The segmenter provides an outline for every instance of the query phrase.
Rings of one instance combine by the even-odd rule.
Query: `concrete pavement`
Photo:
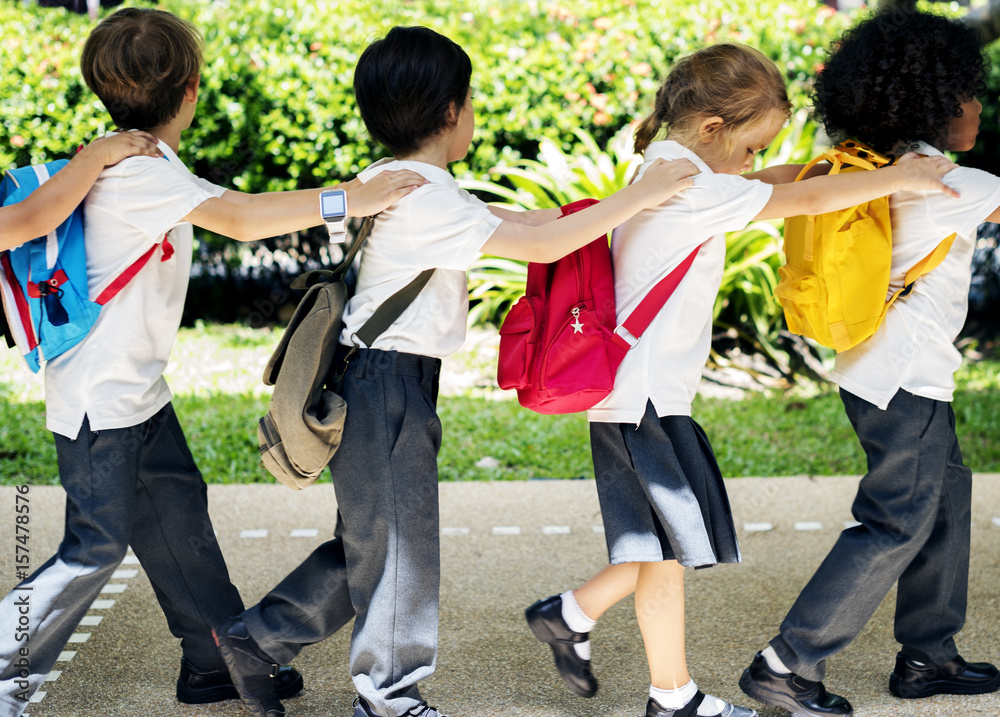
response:
[[[608,612],[593,632],[594,666],[602,687],[596,697],[586,701],[569,693],[555,674],[548,649],[531,638],[521,611],[534,600],[578,585],[607,562],[595,484],[582,480],[441,484],[442,582],[440,653],[437,672],[423,687],[425,697],[453,717],[500,715],[548,717],[638,717],[644,710],[649,676],[630,598]],[[694,678],[705,691],[759,709],[736,687],[740,671],[775,632],[786,610],[844,526],[858,478],[789,478],[727,480],[740,535],[744,564],[687,572],[687,624],[689,667]],[[27,710],[31,717],[126,716],[235,716],[248,714],[238,702],[204,707],[184,707],[173,699],[180,649],[168,631],[149,584],[138,565],[124,564],[67,649],[76,654],[56,666],[61,673],[45,686],[45,696]],[[248,604],[257,600],[332,531],[335,500],[329,482],[296,493],[280,485],[210,486],[210,506],[233,577]],[[826,685],[852,700],[858,717],[1000,715],[1000,694],[901,701],[887,693],[887,679],[895,657],[890,594],[858,640],[830,661]],[[1000,662],[1000,475],[975,476],[970,606],[967,624],[958,645],[967,659]],[[286,704],[290,717],[350,716],[354,689],[348,675],[349,627],[323,643],[306,648],[294,664],[305,676],[306,692]],[[39,565],[55,550],[62,532],[63,493],[58,487],[32,487],[29,492],[31,565]],[[0,588],[5,594],[14,584],[15,488],[0,488],[0,535],[8,549],[0,551]],[[785,715],[783,711],[760,709],[762,717]]]

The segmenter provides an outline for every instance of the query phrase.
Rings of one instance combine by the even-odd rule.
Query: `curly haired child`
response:
[[[1000,221],[1000,178],[979,170],[958,167],[943,179],[962,194],[958,200],[921,192],[898,192],[890,198],[893,239],[890,293],[903,287],[905,273],[948,235],[958,234],[943,264],[915,282],[911,291],[891,306],[882,326],[871,338],[837,356],[833,378],[868,461],[851,511],[859,525],[845,530],[793,604],[769,646],[756,656],[741,678],[742,690],[762,702],[807,716],[853,714],[849,701],[824,690],[826,661],[856,638],[896,582],[895,638],[901,645],[888,685],[896,698],[922,698],[937,694],[978,694],[1000,688],[1000,672],[989,663],[965,663],[953,640],[965,623],[970,549],[971,472],[962,461],[951,404],[960,354],[953,344],[965,321],[977,227],[983,221]],[[977,32],[958,22],[916,11],[872,15],[842,37],[815,83],[815,110],[831,136],[860,140],[880,152],[898,155],[911,150],[929,156],[972,149],[978,132],[985,63]]]

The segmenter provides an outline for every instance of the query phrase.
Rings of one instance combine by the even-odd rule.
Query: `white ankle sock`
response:
[[[672,689],[665,689],[656,687],[651,685],[649,692],[649,696],[655,700],[663,707],[674,710],[681,708],[689,702],[694,697],[697,692],[697,686],[692,679],[689,682],[680,687]]]
[[[792,671],[786,667],[777,655],[773,647],[769,645],[766,649],[761,652],[769,668],[773,671],[780,674],[790,674]]]
[[[650,686],[649,696],[654,699],[664,708],[675,710],[682,708],[694,698],[698,690],[696,683],[692,679],[686,684],[676,689],[663,689]],[[704,699],[698,708],[697,715],[706,717],[720,715],[727,704],[718,698],[706,694]]]
[[[561,595],[562,603],[562,617],[572,631],[580,633],[589,633],[596,624],[596,621],[588,617],[576,600],[573,591],[569,590]],[[591,656],[590,640],[574,645],[575,650],[581,659],[590,660]]]

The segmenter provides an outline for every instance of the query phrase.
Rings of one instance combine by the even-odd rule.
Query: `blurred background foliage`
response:
[[[821,67],[826,50],[857,15],[838,13],[813,0],[534,0],[502,3],[469,0],[459,5],[443,0],[164,0],[158,6],[193,22],[205,35],[206,59],[199,110],[180,154],[196,173],[222,185],[250,192],[316,187],[347,179],[381,156],[358,117],[351,87],[355,62],[366,45],[396,24],[424,24],[455,39],[472,57],[477,135],[466,159],[451,166],[464,185],[489,200],[530,208],[552,206],[585,196],[604,196],[625,183],[634,169],[629,125],[647,112],[658,85],[674,59],[713,42],[734,41],[758,47],[784,70],[796,114],[758,165],[805,160],[825,141],[805,112],[812,78]],[[92,24],[86,17],[11,0],[0,0],[0,168],[54,159],[110,128],[102,106],[81,81],[77,58]],[[186,320],[240,321],[256,326],[282,322],[295,300],[287,285],[300,271],[339,260],[320,229],[243,246],[200,233]],[[729,237],[727,270],[716,306],[717,360],[724,363],[727,349],[748,343],[786,374],[805,364],[820,373],[829,357],[786,334],[773,292],[780,255],[780,221],[754,225]],[[525,266],[486,256],[471,270],[472,322],[497,323],[523,288]],[[997,112],[1000,64],[995,61],[989,75],[980,143],[962,161],[996,172],[1000,142]],[[981,265],[995,270],[996,239],[986,235]],[[988,306],[996,306],[996,278],[978,281]],[[959,7],[935,5],[936,11],[958,13]],[[988,47],[995,59],[1000,47]]]

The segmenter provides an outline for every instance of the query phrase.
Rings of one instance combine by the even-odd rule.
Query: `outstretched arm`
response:
[[[658,205],[693,184],[692,176],[699,172],[694,164],[685,159],[668,162],[659,159],[647,169],[642,178],[595,205],[558,220],[557,224],[548,224],[537,226],[506,221],[501,224],[482,248],[482,252],[508,258],[544,263],[552,262],[579,248],[623,223],[643,209]]]
[[[793,183],[805,165],[795,164],[785,164],[770,167],[754,172],[741,175],[748,179],[756,179],[772,185]],[[820,163],[811,168],[804,179],[826,175],[832,166],[827,163]]]
[[[523,211],[516,211],[491,205],[489,208],[492,214],[503,220],[521,224],[537,226],[561,217],[562,213],[560,208],[553,208]]]
[[[276,236],[323,224],[319,209],[319,195],[322,189],[248,194],[228,190],[219,198],[208,199],[185,216],[184,220],[202,228],[241,241],[251,241]],[[347,190],[348,215],[356,217],[375,215],[427,181],[422,176],[409,170],[382,172],[366,183],[356,180],[337,186]]]
[[[863,203],[901,190],[922,191],[940,191],[954,197],[958,196],[957,192],[942,182],[941,178],[958,166],[943,156],[934,156],[917,159],[910,158],[895,165],[872,171],[817,177],[800,182],[776,185],[768,202],[755,219],[762,220],[801,215],[821,214]]]
[[[46,235],[57,228],[83,200],[105,167],[117,163],[128,156],[139,155],[158,157],[162,155],[153,136],[144,132],[122,132],[111,137],[98,139],[85,147],[64,167],[22,201],[0,209],[0,251],[14,248],[27,241]]]

